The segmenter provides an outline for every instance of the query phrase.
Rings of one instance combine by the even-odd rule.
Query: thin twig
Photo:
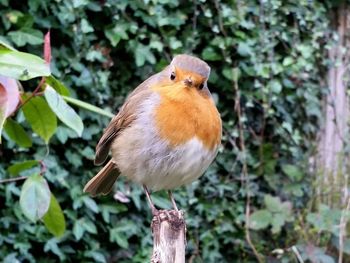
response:
[[[300,263],[304,263],[304,261],[301,256],[296,246],[292,246],[291,249],[296,256],[299,262]]]
[[[0,180],[0,184],[5,183],[14,182],[27,179],[27,176],[22,176],[18,177],[5,179]]]
[[[194,35],[197,30],[197,11],[198,13],[197,5],[197,1],[195,0],[193,2],[194,10],[192,20],[192,27],[193,37],[195,37],[195,35]]]
[[[223,25],[221,12],[220,7],[220,5],[218,1],[216,0],[214,0],[215,7],[217,11],[218,17],[218,21],[220,30],[225,37],[227,37],[227,34],[225,30]]]
[[[251,239],[250,234],[249,228],[250,224],[250,200],[249,179],[246,158],[245,154],[246,154],[244,135],[244,129],[242,119],[242,111],[240,103],[240,94],[237,79],[234,79],[234,90],[236,94],[235,99],[235,108],[238,118],[238,125],[240,142],[241,152],[243,157],[242,160],[242,181],[245,181],[246,187],[246,206],[245,217],[246,221],[245,226],[245,234],[246,240],[253,252],[255,256],[259,263],[264,262],[262,256],[258,252],[255,247]]]
[[[19,177],[4,179],[0,180],[0,184],[5,183],[14,182],[24,180],[28,178],[28,176],[19,176]],[[43,159],[39,161],[38,161],[40,165],[40,175],[42,175],[46,172],[47,168],[47,167],[44,162],[44,159]]]
[[[350,209],[350,196],[348,196],[348,201],[346,207],[342,212],[340,220],[339,237],[339,252],[338,263],[342,263],[343,261],[344,240],[344,238],[346,235],[346,224],[347,226],[346,214],[349,213]]]
[[[20,104],[17,107],[15,111],[15,112],[19,110],[22,107],[31,99],[38,93],[41,87],[44,83],[45,81],[45,77],[42,77],[41,81],[40,82],[36,88],[29,97]]]

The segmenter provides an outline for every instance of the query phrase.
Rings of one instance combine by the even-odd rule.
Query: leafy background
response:
[[[202,178],[191,185],[175,191],[175,197],[180,207],[186,211],[187,233],[187,258],[189,262],[255,262],[259,259],[271,262],[297,262],[296,250],[305,261],[318,262],[336,262],[338,253],[337,244],[341,210],[316,203],[313,185],[315,175],[310,167],[309,158],[315,154],[316,137],[322,120],[321,97],[327,90],[323,80],[327,67],[326,50],[335,40],[330,25],[330,9],[337,5],[331,1],[278,1],[197,1],[192,2],[160,0],[128,1],[94,1],[90,0],[50,1],[29,0],[25,2],[0,0],[1,40],[6,41],[21,51],[42,56],[44,33],[51,31],[51,70],[53,75],[68,87],[70,96],[97,106],[108,112],[117,112],[127,94],[143,80],[169,63],[174,54],[183,53],[195,54],[208,62],[212,68],[209,84],[224,122],[222,147],[216,161]],[[16,120],[30,136],[25,148],[17,145],[5,131],[0,153],[0,179],[12,177],[9,166],[28,160],[42,161],[46,169],[43,175],[56,199],[63,211],[66,227],[62,236],[54,237],[40,220],[33,224],[21,210],[20,198],[23,181],[0,184],[1,219],[0,224],[0,258],[7,262],[148,262],[152,244],[150,229],[151,215],[141,188],[124,180],[119,180],[112,195],[94,199],[82,193],[83,185],[99,170],[93,166],[94,148],[110,118],[79,107],[72,106],[85,124],[81,137],[59,120],[46,142],[33,131],[23,106],[9,121]],[[165,193],[160,192],[153,195],[157,205],[162,208],[171,207]],[[35,161],[18,175],[28,176],[40,173],[40,165]],[[41,79],[20,82],[27,93],[33,91]],[[345,239],[344,253],[350,253],[350,239]]]

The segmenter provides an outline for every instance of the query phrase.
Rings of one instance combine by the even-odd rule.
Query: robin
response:
[[[154,215],[157,211],[153,204],[148,189],[156,190],[167,190],[175,210],[178,210],[170,190],[191,183],[203,174],[216,156],[221,139],[222,128],[221,119],[207,85],[210,72],[210,68],[207,63],[200,59],[189,55],[182,54],[174,57],[170,64],[160,72],[152,76],[138,86],[128,97],[117,115],[112,119],[101,138],[96,147],[95,165],[103,165],[106,161],[111,150],[111,158],[98,174],[89,181],[84,188],[84,192],[88,192],[93,196],[100,194],[106,195],[110,192],[117,178],[122,175],[143,186]]]

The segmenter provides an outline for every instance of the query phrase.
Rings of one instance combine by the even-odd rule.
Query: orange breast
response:
[[[173,147],[181,145],[196,137],[200,140],[207,149],[213,150],[215,146],[219,144],[221,139],[221,120],[215,105],[210,96],[203,94],[195,88],[186,87],[182,84],[175,84],[170,86],[156,87],[152,89],[161,95],[161,101],[159,105],[155,110],[155,114],[156,124],[161,137],[167,140]]]

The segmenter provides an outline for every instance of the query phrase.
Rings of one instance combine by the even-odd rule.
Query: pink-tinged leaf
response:
[[[51,53],[50,36],[50,31],[48,31],[45,36],[44,39],[44,59],[47,64],[50,64],[51,58]]]
[[[3,85],[0,84],[0,144],[1,142],[1,137],[2,129],[6,118],[7,104],[8,106],[7,99],[7,93]]]
[[[6,95],[7,105],[5,113],[5,118],[6,118],[12,114],[16,109],[20,99],[20,97],[18,85],[16,80],[11,78],[0,76],[0,83],[3,87],[5,91]]]
[[[0,81],[0,107],[4,109],[7,109],[7,93],[5,88]]]

